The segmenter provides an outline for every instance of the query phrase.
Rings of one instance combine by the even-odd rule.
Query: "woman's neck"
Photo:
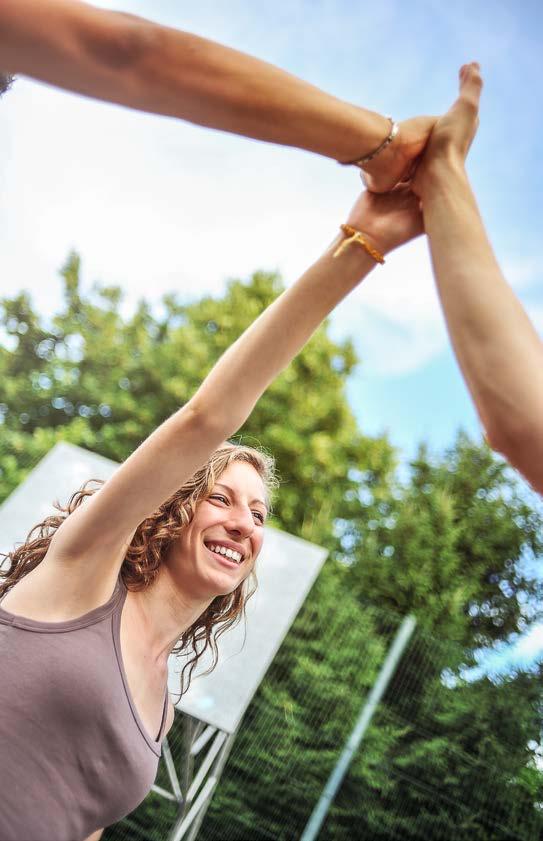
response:
[[[129,593],[134,619],[144,636],[151,656],[156,663],[166,662],[173,648],[181,636],[209,606],[211,599],[202,601],[180,591],[171,577],[166,566],[162,566],[154,583],[144,590]]]

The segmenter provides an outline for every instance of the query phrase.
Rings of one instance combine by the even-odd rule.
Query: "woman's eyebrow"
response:
[[[234,489],[227,485],[222,483],[216,483],[214,488],[222,488],[228,492],[233,496],[236,496]],[[267,512],[268,510],[268,506],[264,499],[258,498],[254,498],[250,503],[251,505],[255,503],[259,503],[263,505]]]

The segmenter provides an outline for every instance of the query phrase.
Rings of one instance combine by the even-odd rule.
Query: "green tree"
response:
[[[543,822],[534,804],[543,800],[534,747],[539,737],[541,673],[536,670],[495,681],[465,679],[479,649],[507,639],[538,617],[539,586],[527,572],[527,562],[541,552],[541,512],[518,487],[509,470],[485,448],[460,436],[448,452],[433,460],[422,447],[407,482],[400,484],[395,476],[396,456],[386,439],[363,436],[344,396],[346,383],[357,362],[351,343],[333,343],[324,325],[299,357],[265,394],[239,435],[247,443],[258,441],[275,453],[282,481],[274,518],[278,526],[329,548],[331,557],[248,712],[202,832],[202,838],[292,838],[300,832],[333,765],[403,615],[413,612],[419,628],[329,817],[323,838],[536,838]],[[217,358],[281,290],[279,276],[257,271],[247,283],[231,281],[222,299],[204,298],[188,306],[167,295],[155,310],[142,300],[131,317],[123,317],[121,290],[96,286],[88,295],[81,290],[79,257],[71,255],[62,271],[64,304],[49,323],[38,315],[26,293],[1,301],[0,322],[5,341],[0,346],[0,500],[6,497],[59,438],[68,440],[119,461],[124,459],[154,427],[186,402]],[[171,805],[152,798],[133,817],[145,839],[160,816],[171,819]],[[108,837],[123,837],[123,828],[115,828]]]
[[[431,460],[423,447],[411,467],[411,478],[400,494],[393,495],[370,530],[359,529],[358,561],[350,567],[350,585],[360,598],[368,598],[383,608],[415,613],[420,629],[391,684],[381,711],[381,727],[388,722],[405,728],[379,761],[380,778],[374,786],[374,804],[367,830],[371,838],[537,838],[543,822],[533,805],[543,799],[543,777],[536,767],[532,748],[539,742],[541,727],[541,665],[528,673],[474,680],[467,677],[480,651],[525,630],[527,623],[541,617],[541,582],[528,573],[529,563],[541,553],[541,507],[521,489],[511,471],[487,449],[461,436],[441,458]],[[364,771],[361,757],[341,798],[346,801]]]

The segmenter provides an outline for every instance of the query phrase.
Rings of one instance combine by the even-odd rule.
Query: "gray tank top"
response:
[[[120,648],[120,622],[127,589],[119,578],[114,593],[107,603],[76,619],[63,622],[40,622],[14,615],[0,608],[0,841],[81,841],[98,828],[114,823],[133,810],[147,794],[156,776],[166,718],[168,694],[166,686],[162,721],[156,742],[146,731],[130,694]]]

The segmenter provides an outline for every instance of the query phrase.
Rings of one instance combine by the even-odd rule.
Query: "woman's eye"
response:
[[[265,520],[265,518],[263,514],[261,512],[257,511],[253,511],[254,516],[256,517],[261,524],[264,524]]]
[[[214,500],[218,500],[225,504],[227,504],[228,500],[224,496],[217,494],[210,496],[210,499]]]

